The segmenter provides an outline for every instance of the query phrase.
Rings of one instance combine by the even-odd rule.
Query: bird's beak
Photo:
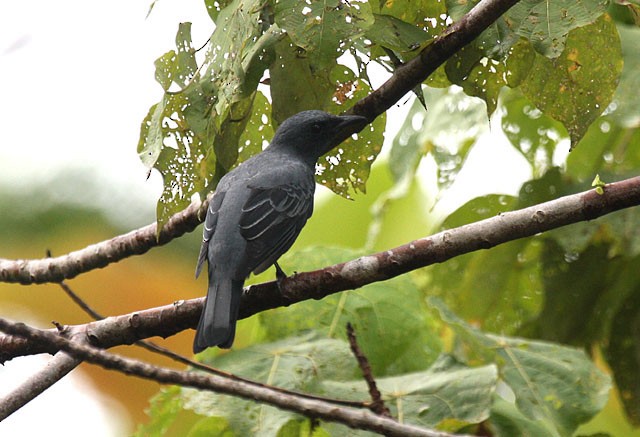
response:
[[[334,127],[335,137],[334,145],[338,144],[345,140],[353,134],[358,132],[362,130],[368,123],[367,118],[357,115],[341,115],[338,124]]]

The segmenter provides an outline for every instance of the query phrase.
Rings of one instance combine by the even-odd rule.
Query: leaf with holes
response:
[[[369,3],[361,0],[344,1],[340,0],[309,0],[304,2],[295,0],[277,0],[274,7],[275,17],[275,23],[281,28],[285,30],[295,44],[310,54],[322,60],[333,60],[340,56],[345,48],[343,44],[346,40],[360,35],[373,24],[373,17]]]
[[[238,158],[239,138],[245,131],[252,114],[256,87],[265,70],[272,60],[272,46],[284,36],[277,26],[269,26],[263,17],[265,0],[234,0],[209,6],[215,7],[216,28],[208,42],[202,65],[196,67],[195,51],[191,45],[190,23],[181,23],[176,38],[176,49],[160,57],[156,63],[156,78],[166,92],[161,101],[152,107],[142,125],[138,150],[141,159],[148,168],[156,168],[164,178],[164,188],[157,207],[158,231],[170,216],[186,207],[195,193],[206,194],[228,170],[234,166]],[[173,85],[177,85],[180,90],[168,92]]]
[[[541,54],[549,58],[556,58],[564,51],[566,39],[570,31],[591,24],[605,12],[610,1],[604,0],[522,0],[509,10],[505,17],[508,25],[519,35],[528,39],[536,50]]]
[[[526,97],[530,100],[543,112],[563,124],[569,133],[572,147],[576,146],[591,124],[606,108],[612,99],[622,70],[622,58],[619,37],[615,25],[609,16],[604,16],[592,24],[572,31],[567,39],[565,48],[561,55],[552,60],[538,54],[529,75],[522,83],[521,88]]]

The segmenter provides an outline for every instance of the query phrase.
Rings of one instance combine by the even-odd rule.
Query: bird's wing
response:
[[[218,190],[216,191],[209,204],[209,205],[204,223],[203,234],[203,240],[196,268],[196,279],[200,273],[205,260],[207,258],[209,241],[214,234],[218,219],[218,214],[226,192]]]
[[[313,184],[290,184],[267,188],[261,188],[251,187],[251,192],[242,210],[239,226],[241,235],[247,240],[247,249],[248,265],[255,274],[260,273],[276,262],[279,257],[290,248],[313,211],[313,193],[315,188]]]

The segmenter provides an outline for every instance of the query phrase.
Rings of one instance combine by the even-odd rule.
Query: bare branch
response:
[[[187,232],[193,231],[200,223],[208,204],[206,199],[203,203],[196,202],[183,211],[173,216],[165,226],[158,240],[156,224],[152,224],[131,232],[59,257],[36,260],[16,260],[0,259],[0,282],[17,282],[23,284],[58,282],[97,268],[101,268],[130,256],[143,254],[155,246],[165,244]],[[365,116],[371,121],[389,108],[422,82],[444,62],[461,48],[470,42],[518,1],[516,0],[483,0],[476,7],[454,24],[415,58],[395,71],[391,78],[379,88],[354,105],[350,112]]]
[[[59,282],[65,279],[70,279],[82,273],[103,267],[131,256],[144,254],[153,247],[163,245],[174,239],[194,230],[200,223],[208,205],[208,199],[203,202],[195,202],[185,209],[171,217],[158,237],[156,224],[154,223],[120,236],[91,245],[85,248],[62,256],[28,260],[16,260],[0,259],[0,282],[17,282],[25,285],[38,283]]]
[[[227,379],[214,375],[195,372],[186,372],[167,369],[132,359],[118,356],[88,345],[68,340],[51,332],[37,330],[20,323],[12,323],[0,317],[0,330],[11,335],[23,337],[37,343],[49,343],[79,360],[97,364],[103,367],[165,384],[173,384],[218,392],[264,403],[311,417],[344,424],[352,428],[368,430],[392,436],[440,437],[452,437],[452,434],[430,430],[396,422],[390,419],[378,416],[366,410],[358,410],[316,400],[306,399],[278,392],[266,387],[257,387],[241,381]]]
[[[62,352],[57,352],[53,358],[45,365],[43,369],[22,382],[20,386],[0,398],[0,421],[5,419],[56,383],[80,364],[81,360]],[[51,336],[61,338],[60,334],[68,336],[74,336],[73,330],[67,330],[63,328],[50,333]]]
[[[58,352],[41,370],[22,382],[20,386],[0,398],[0,422],[34,399],[61,379],[79,365],[81,361],[63,352]]]
[[[600,195],[593,190],[567,196],[520,210],[502,213],[497,216],[432,235],[389,250],[362,257],[318,270],[294,275],[283,280],[283,294],[274,281],[253,285],[244,290],[240,311],[241,319],[265,310],[289,305],[309,299],[320,299],[333,293],[361,287],[374,282],[386,280],[415,269],[442,262],[457,256],[481,249],[488,249],[509,241],[530,236],[577,222],[594,219],[614,211],[640,204],[640,176],[604,186],[604,194]],[[205,298],[198,298],[93,322],[83,326],[92,343],[104,348],[125,344],[131,344],[137,340],[154,336],[166,337],[196,326]],[[56,353],[49,343],[28,342],[9,336],[0,336],[0,363],[17,356],[38,353]]]

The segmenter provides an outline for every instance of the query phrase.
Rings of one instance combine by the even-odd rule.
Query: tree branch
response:
[[[436,69],[453,55],[476,38],[487,28],[520,0],[485,0],[480,2],[468,13],[459,20],[451,25],[443,34],[439,36],[429,45],[422,50],[418,56],[395,70],[391,78],[369,95],[357,102],[349,112],[355,114],[367,117],[370,122],[394,105],[405,95],[427,79]]]
[[[335,404],[359,408],[367,408],[372,409],[373,404],[365,402],[352,401],[348,401],[317,396],[296,392],[250,380],[236,375],[210,366],[191,359],[148,340],[140,340],[134,343],[134,344],[151,352],[159,354],[196,369],[215,374],[223,377],[242,381],[256,386],[267,387],[277,391],[311,399],[316,399]],[[106,318],[92,308],[63,281],[58,283],[65,292],[75,303],[95,320],[101,320]]]
[[[14,390],[0,397],[0,422],[21,408],[53,385],[78,366],[82,361],[59,351],[50,361],[46,363],[45,367],[22,382],[20,386]]]
[[[133,359],[121,357],[81,343],[70,341],[51,332],[41,331],[27,326],[21,323],[12,323],[0,317],[0,331],[38,343],[49,343],[55,348],[62,350],[77,360],[86,361],[103,367],[165,384],[174,384],[227,394],[272,405],[282,409],[295,412],[303,415],[328,421],[341,423],[353,428],[368,430],[392,436],[440,437],[452,437],[452,434],[420,428],[412,425],[402,424],[388,418],[378,416],[366,410],[358,410],[316,400],[307,399],[283,393],[264,387],[259,387],[240,381],[223,378],[215,375],[193,372],[178,371],[155,366]]]
[[[487,219],[438,233],[389,250],[369,255],[314,271],[296,274],[283,280],[281,293],[275,281],[252,285],[244,290],[239,317],[245,318],[262,311],[288,305],[310,299],[320,299],[337,292],[358,288],[371,283],[389,279],[415,269],[442,262],[457,256],[481,249],[488,249],[509,241],[530,236],[573,223],[594,219],[614,211],[640,204],[640,176],[606,185],[602,196],[591,190],[567,196],[519,210],[503,213]],[[156,336],[166,337],[196,326],[205,298],[198,298],[138,312],[109,318],[82,326],[93,344],[106,348],[123,344],[131,344],[140,339]],[[51,343],[30,342],[10,336],[0,336],[0,363],[17,356],[38,353],[54,353],[58,350],[51,347]]]
[[[208,203],[205,199],[204,203],[195,202],[186,209],[170,218],[157,239],[157,229],[155,223],[112,239],[101,242],[63,256],[37,260],[18,260],[0,259],[0,282],[15,282],[23,284],[58,282],[97,268],[101,268],[130,256],[143,254],[155,246],[162,245],[196,228],[203,219]],[[365,116],[371,121],[389,108],[423,81],[445,61],[465,45],[470,42],[519,0],[483,0],[467,14],[449,28],[415,58],[395,71],[391,78],[379,88],[355,104],[350,112]]]
[[[17,282],[25,285],[60,281],[73,278],[79,274],[103,267],[131,256],[144,254],[153,247],[163,245],[184,234],[192,231],[200,224],[208,206],[208,199],[202,202],[195,202],[185,209],[171,217],[158,236],[156,222],[125,234],[86,247],[62,256],[28,260],[18,260],[0,259],[0,282]]]

